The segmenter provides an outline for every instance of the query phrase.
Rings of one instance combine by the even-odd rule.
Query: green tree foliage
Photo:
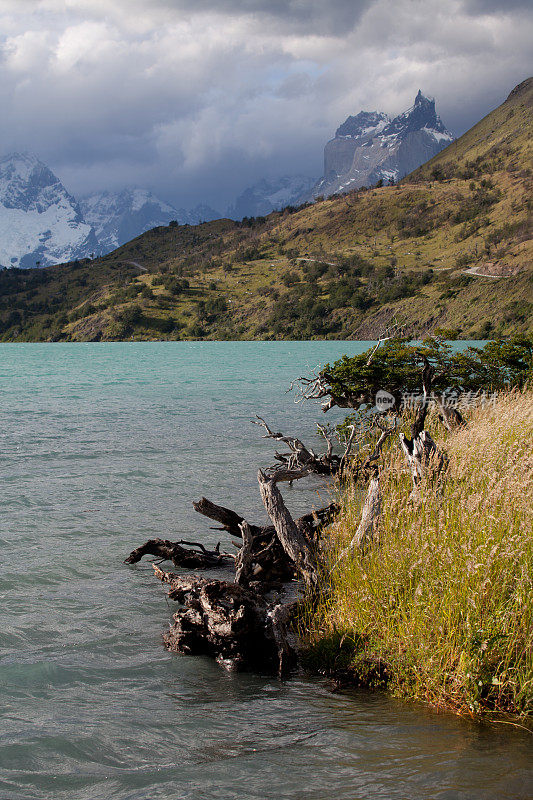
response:
[[[496,391],[508,387],[522,387],[533,375],[533,338],[516,338],[506,341],[491,341],[482,348],[470,347],[460,352],[454,352],[450,344],[438,338],[429,338],[418,344],[412,344],[405,338],[388,339],[370,358],[370,351],[351,357],[345,356],[331,365],[327,364],[321,372],[321,378],[329,394],[349,407],[356,408],[365,404],[373,404],[376,393],[383,389],[394,395],[398,404],[403,393],[421,392],[421,370],[426,359],[436,369],[432,388],[436,392]]]

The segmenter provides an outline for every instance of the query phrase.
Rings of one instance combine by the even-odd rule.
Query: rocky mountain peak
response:
[[[349,116],[341,126],[336,130],[335,137],[365,138],[375,134],[384,128],[387,123],[390,122],[390,117],[385,113],[374,111],[370,112],[362,111],[354,116]]]
[[[78,204],[51,170],[35,156],[29,153],[13,153],[0,159],[0,266],[32,267],[38,264],[42,266],[83,257],[93,252],[98,252],[98,244],[91,226],[85,223]]]
[[[396,135],[405,136],[410,133],[424,129],[426,129],[444,134],[449,134],[436,112],[435,99],[424,96],[419,89],[412,107],[400,114],[389,123],[383,131],[383,136]]]
[[[337,129],[335,137],[326,144],[324,155],[324,176],[313,188],[311,196],[329,195],[340,192],[344,192],[363,186],[370,186],[380,181],[386,184],[394,182],[425,162],[453,141],[453,136],[446,128],[436,112],[435,100],[426,96],[418,89],[413,106],[393,119],[382,112],[363,112],[349,118]]]
[[[66,198],[75,206],[75,203],[54,173],[32,153],[12,153],[0,159],[0,203],[6,208],[42,213],[56,202],[58,194]]]

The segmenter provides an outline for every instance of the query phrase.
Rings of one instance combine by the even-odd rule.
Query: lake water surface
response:
[[[0,344],[1,407],[0,570],[0,800],[253,800],[281,798],[328,800],[531,800],[533,796],[533,737],[510,726],[484,726],[370,693],[333,694],[322,681],[300,678],[284,683],[270,677],[228,673],[209,660],[166,653],[161,638],[173,611],[147,562],[131,568],[121,563],[129,551],[150,537],[193,538],[213,545],[221,535],[192,510],[191,501],[202,495],[242,512],[253,522],[265,519],[256,482],[257,467],[272,463],[273,447],[249,421],[258,412],[276,429],[312,438],[316,419],[325,419],[316,405],[297,406],[285,392],[291,379],[313,366],[366,348],[358,342]],[[283,490],[294,514],[327,501],[327,492],[319,482]]]

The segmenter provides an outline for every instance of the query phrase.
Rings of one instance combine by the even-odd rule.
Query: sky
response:
[[[437,99],[437,109],[448,128],[458,136],[502,101],[516,84],[532,75],[533,5],[529,0],[239,0],[0,0],[0,155],[15,151],[32,151],[48,164],[75,196],[103,189],[114,191],[130,186],[146,187],[176,206],[190,208],[203,201],[222,211],[244,189],[263,177],[274,178],[287,174],[322,175],[323,146],[348,115],[363,110],[382,110],[394,115],[411,106],[418,90]]]

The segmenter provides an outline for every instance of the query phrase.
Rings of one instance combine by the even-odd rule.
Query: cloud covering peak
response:
[[[406,107],[419,87],[436,98],[449,127],[460,133],[506,97],[512,87],[531,73],[532,10],[520,0],[450,0],[445,4],[431,0],[335,0],[327,4],[319,0],[53,0],[0,0],[0,100],[7,123],[0,132],[0,153],[23,149],[37,152],[61,177],[74,194],[143,184],[175,204],[190,206],[202,200],[220,208],[256,179],[291,173],[320,174],[322,146],[343,119],[363,108],[382,110],[394,115]]]

